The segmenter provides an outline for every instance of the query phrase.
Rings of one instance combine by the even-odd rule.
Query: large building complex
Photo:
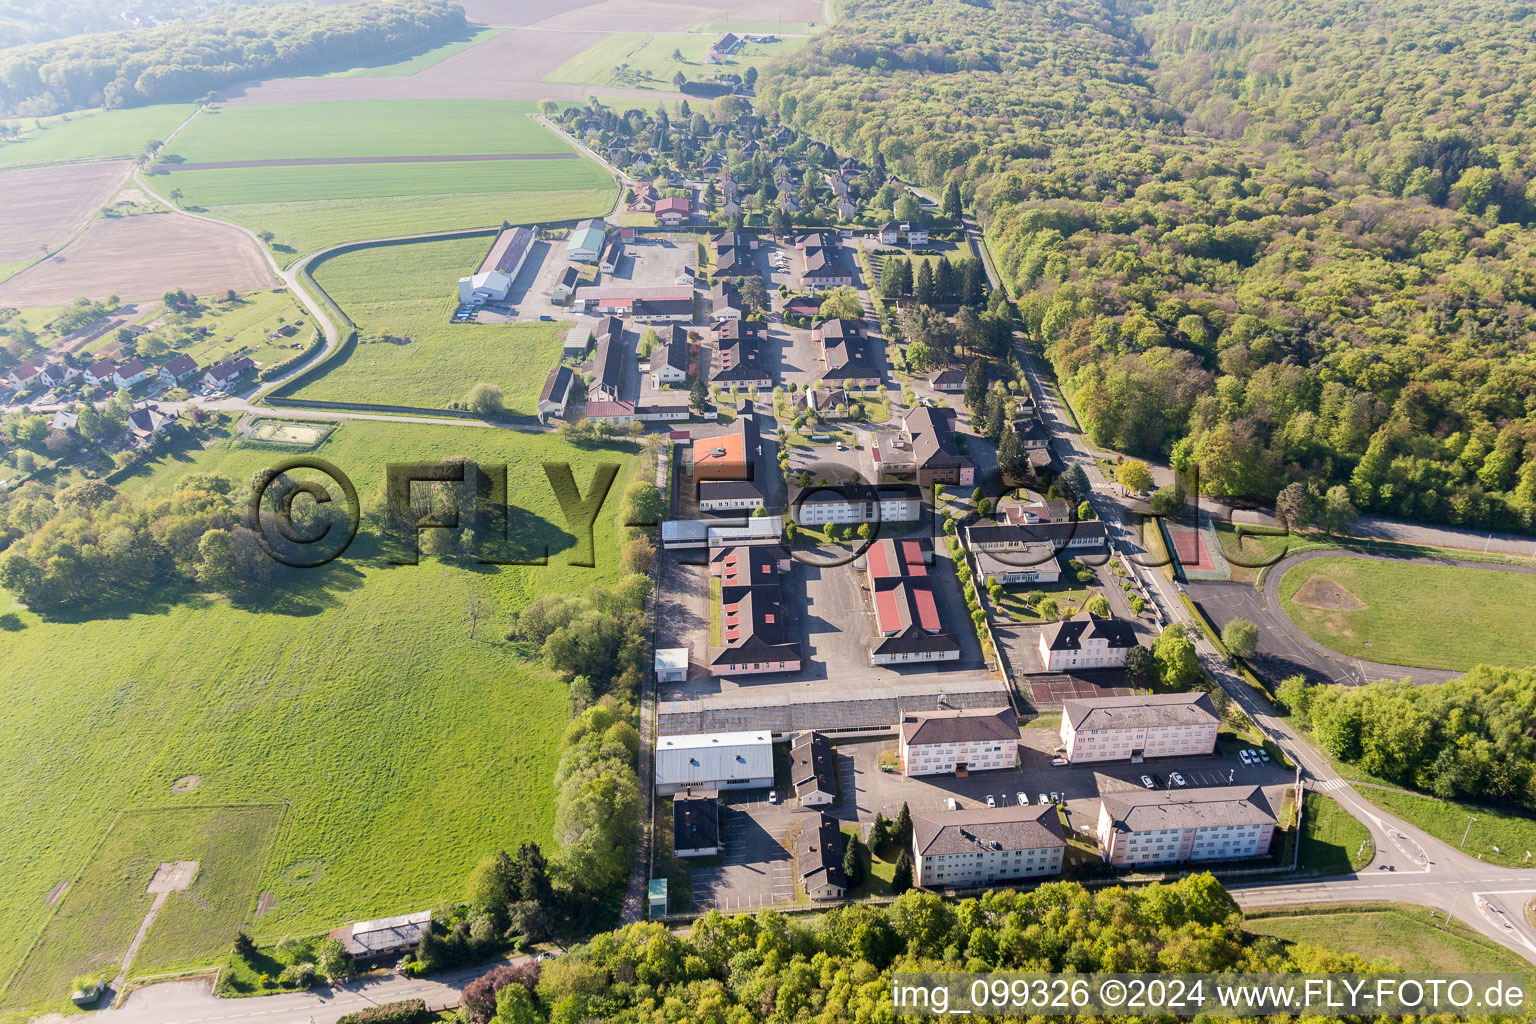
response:
[[[1257,786],[1234,786],[1205,789],[1188,789],[1169,792],[1140,790],[1103,795],[1097,828],[1100,852],[1105,862],[1116,867],[1262,857],[1268,853],[1277,819],[1262,789]]]
[[[963,776],[972,771],[1013,768],[1017,762],[1020,735],[1016,714],[1011,706],[974,709],[966,708],[904,714],[898,724],[899,752],[903,773],[908,777],[949,773]]]
[[[740,732],[662,736],[657,739],[655,762],[655,789],[658,794],[673,794],[686,790],[765,788],[773,786],[773,768],[771,734],[764,730]]]
[[[949,812],[919,812],[912,814],[914,884],[932,888],[957,888],[1005,883],[1031,878],[1041,878],[1060,875],[1067,843],[1055,804],[1040,806],[1008,806]]]
[[[1069,762],[1137,761],[1145,757],[1208,756],[1215,747],[1220,719],[1208,694],[1201,692],[1064,700],[1060,732]]]

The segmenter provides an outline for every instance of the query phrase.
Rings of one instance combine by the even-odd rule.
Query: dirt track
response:
[[[60,305],[82,295],[99,300],[115,294],[125,301],[157,298],[169,289],[184,287],[197,294],[233,289],[241,291],[278,285],[257,243],[235,227],[214,224],[175,212],[96,221],[83,235],[60,252],[0,284],[0,303],[19,306]]]

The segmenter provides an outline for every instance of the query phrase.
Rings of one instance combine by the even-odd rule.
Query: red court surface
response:
[[[1081,676],[1061,675],[1030,677],[1028,681],[1032,702],[1037,708],[1045,706],[1058,706],[1064,701],[1070,699],[1090,699],[1129,694],[1133,692],[1131,687],[1108,685],[1116,681],[1113,676],[1100,683]]]
[[[1175,557],[1186,570],[1218,571],[1218,567],[1211,556],[1205,532],[1175,525],[1168,525],[1167,529],[1173,543]]]

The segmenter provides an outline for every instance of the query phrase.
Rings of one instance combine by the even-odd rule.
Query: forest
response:
[[[813,918],[790,918],[768,910],[730,918],[711,910],[682,936],[657,923],[641,923],[595,937],[590,943],[520,976],[507,972],[498,991],[466,993],[464,1016],[474,1024],[574,1024],[595,1019],[620,1024],[682,1020],[723,1024],[792,1021],[893,1021],[899,1019],[891,1001],[891,976],[905,971],[1142,972],[1217,971],[1354,971],[1367,966],[1361,957],[1244,933],[1237,904],[1210,874],[1197,874],[1171,884],[1091,890],[1070,882],[1049,882],[1029,891],[1000,890],[949,904],[933,893],[909,891],[884,908],[863,903],[835,909]],[[1083,1015],[1076,1020],[1127,1019]]]
[[[81,34],[150,26],[202,16],[211,10],[255,4],[258,0],[10,0],[0,8],[0,49]]]
[[[1465,676],[1447,683],[1418,686],[1409,681],[1375,683],[1360,687],[1335,686],[1309,687],[1300,676],[1283,682],[1276,696],[1310,727],[1321,746],[1333,756],[1388,781],[1446,799],[1466,799],[1536,810],[1536,669],[1513,669],[1478,666]]]
[[[198,99],[225,86],[254,78],[309,73],[344,62],[414,49],[465,26],[463,9],[445,0],[363,0],[340,6],[316,6],[285,3],[231,10],[169,25],[74,36],[0,51],[0,114],[40,116],[93,107],[114,108]]]
[[[1530,130],[1536,119],[1536,18],[1530,9],[1478,0],[1284,3],[1279,0],[1047,0],[940,0],[919,6],[892,0],[854,0],[834,27],[760,81],[760,101],[808,133],[937,192],[957,183],[1015,300],[1030,340],[1046,357],[1097,444],[1197,471],[1206,494],[1268,501],[1290,480],[1306,480],[1317,495],[1344,484],[1361,510],[1468,526],[1531,531],[1536,525],[1536,191]]]

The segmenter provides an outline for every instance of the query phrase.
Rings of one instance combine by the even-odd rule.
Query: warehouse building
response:
[[[655,789],[658,794],[674,794],[687,789],[735,789],[768,788],[773,785],[773,767],[771,734],[765,730],[741,732],[663,736],[658,738],[655,759]]]
[[[567,242],[566,254],[569,261],[590,264],[598,261],[602,253],[606,237],[606,223],[599,217],[580,222],[572,231]]]

